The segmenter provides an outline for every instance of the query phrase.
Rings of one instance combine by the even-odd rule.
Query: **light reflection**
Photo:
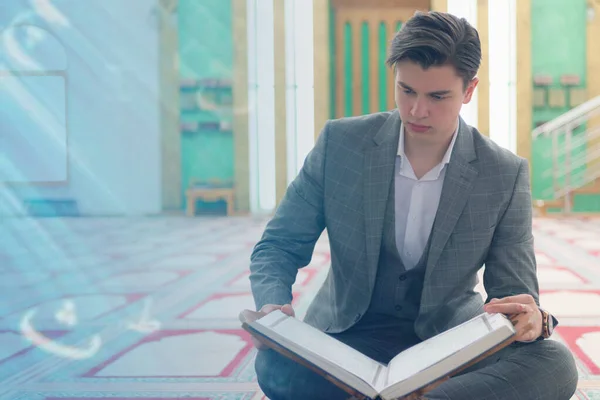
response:
[[[21,320],[20,327],[23,336],[36,346],[45,351],[62,357],[77,360],[86,359],[92,357],[98,352],[102,345],[102,341],[99,335],[95,335],[91,337],[88,347],[80,348],[61,344],[45,336],[34,328],[31,322],[36,313],[36,309],[27,311]]]
[[[44,19],[49,23],[63,27],[69,27],[71,26],[69,21],[62,12],[52,4],[51,0],[31,0],[31,3],[35,11]]]

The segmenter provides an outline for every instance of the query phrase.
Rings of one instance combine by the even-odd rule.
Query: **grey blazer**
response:
[[[392,181],[400,131],[400,114],[394,111],[328,121],[298,175],[290,185],[274,216],[267,226],[251,257],[250,280],[257,309],[266,304],[285,304],[291,301],[291,288],[299,268],[309,264],[317,240],[325,228],[329,237],[331,256],[331,266],[325,282],[307,311],[305,321],[321,330],[334,333],[344,331],[358,321],[368,308],[376,277],[387,198]],[[532,209],[528,165],[525,160],[498,146],[461,119],[457,139],[446,174],[439,205],[433,226],[419,314],[415,324],[415,332],[423,340],[467,320],[483,311],[483,299],[473,290],[477,282],[477,271],[485,264],[484,285],[489,299],[519,294],[531,294],[538,303],[538,285],[532,233]]]

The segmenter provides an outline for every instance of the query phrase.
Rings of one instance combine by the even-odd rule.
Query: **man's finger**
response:
[[[270,313],[274,311],[279,309],[286,314],[292,317],[295,317],[295,313],[291,305],[289,304],[284,305],[266,304],[259,311],[243,310],[239,315],[239,320],[243,323],[249,323],[261,318]],[[254,337],[251,337],[252,341],[256,348],[260,350],[265,349],[263,348],[267,347]]]
[[[534,300],[532,296],[528,294],[518,294],[520,295],[509,296],[502,298],[495,298],[491,300],[488,304],[494,304],[513,303],[530,304],[528,303],[534,302]]]
[[[516,332],[515,341],[530,341],[538,337],[534,331],[534,325],[530,318],[523,316],[521,318],[517,317],[512,318],[513,324],[515,328]]]
[[[281,307],[281,311],[287,315],[292,316],[290,317],[295,317],[295,313],[291,305],[289,304],[287,304]]]
[[[246,309],[241,312],[238,317],[241,323],[247,322],[246,323],[252,322],[258,319],[263,317],[273,311],[282,308],[282,306],[269,304],[264,306],[258,311],[253,311]],[[293,314],[293,309],[291,311]]]
[[[260,309],[260,312],[264,313],[265,315],[271,312],[282,308],[282,306],[281,305],[267,304]]]
[[[257,312],[246,309],[246,310],[241,311],[238,317],[241,323],[249,323],[254,321],[260,318],[266,314],[263,312]]]
[[[517,318],[512,318],[511,320],[513,324],[516,333],[515,336],[515,340],[518,341],[522,340],[522,336],[525,332],[524,329],[524,325],[522,321]]]
[[[506,304],[502,303],[490,303],[485,306],[485,311],[489,313],[515,314],[525,313],[531,310],[529,306],[523,304],[513,303]]]
[[[528,342],[533,340],[537,337],[533,331],[524,327],[519,327],[521,328],[518,328],[517,333],[515,336],[515,341],[522,342]],[[515,326],[516,329],[518,326]]]

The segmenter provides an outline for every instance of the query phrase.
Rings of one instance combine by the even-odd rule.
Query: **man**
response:
[[[532,231],[532,209],[527,162],[491,142],[459,117],[461,106],[469,102],[478,82],[476,74],[480,64],[481,50],[477,31],[466,21],[445,13],[418,13],[401,28],[391,43],[388,63],[395,73],[397,110],[328,122],[254,250],[251,260],[251,284],[257,308],[263,314],[279,308],[293,316],[291,288],[299,268],[309,264],[316,241],[326,227],[331,249],[330,274],[308,310],[305,321],[384,364],[402,350],[484,312],[508,314],[517,329],[517,342],[425,393],[426,399],[569,399],[576,389],[577,373],[571,353],[557,341],[547,340],[554,318],[538,307],[538,288]],[[349,396],[318,375],[270,350],[260,349],[255,363],[260,387],[270,399],[343,399]],[[486,304],[474,290],[478,270],[485,264],[484,283],[488,297]]]

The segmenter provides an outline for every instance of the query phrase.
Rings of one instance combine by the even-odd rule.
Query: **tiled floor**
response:
[[[237,316],[240,309],[253,307],[247,276],[249,255],[264,226],[264,220],[248,218],[205,218],[162,217],[158,218],[50,219],[5,219],[0,230],[0,399],[14,400],[111,398],[116,399],[262,399],[252,372],[254,352],[247,334],[240,329]],[[534,221],[542,303],[562,320],[555,339],[566,343],[577,357],[581,380],[577,399],[600,399],[600,220],[539,220]],[[327,240],[324,236],[318,244],[311,264],[300,273],[294,289],[295,306],[300,318],[325,276],[329,260]]]

